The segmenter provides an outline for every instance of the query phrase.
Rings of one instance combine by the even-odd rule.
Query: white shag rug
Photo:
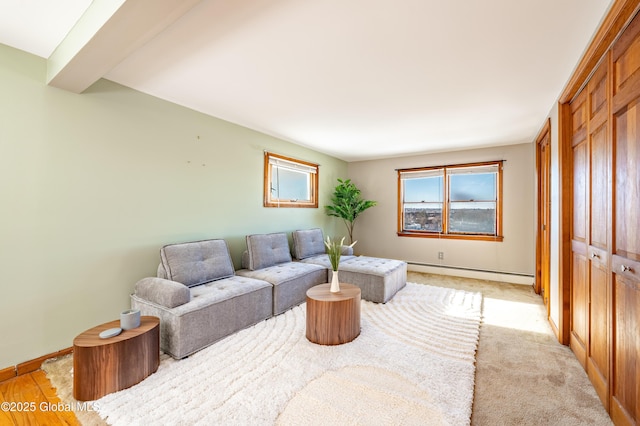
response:
[[[134,387],[99,398],[94,407],[102,418],[114,425],[158,424],[177,425],[215,424],[234,425],[380,424],[469,425],[474,391],[475,355],[478,342],[482,294],[410,283],[405,287],[386,305],[361,301],[361,334],[353,342],[336,346],[323,346],[311,343],[305,337],[305,304],[232,335],[185,359],[177,361],[163,355],[158,371]]]

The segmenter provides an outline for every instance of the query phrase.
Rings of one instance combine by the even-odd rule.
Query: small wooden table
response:
[[[73,340],[73,352],[74,374],[73,392],[75,400],[84,401],[90,401],[98,399],[107,394],[127,388],[138,383],[156,371],[159,365],[160,350],[159,345],[159,318],[151,316],[141,316],[141,326],[134,329],[124,330],[117,336],[103,339],[98,336],[103,330],[120,327],[120,321],[116,320],[97,326],[82,333]]]
[[[323,284],[312,287],[306,293],[307,310],[306,325],[306,336],[309,341],[323,345],[337,345],[353,341],[360,333],[360,315],[361,293],[360,288],[352,284],[340,283],[340,293],[330,293],[330,284]]]

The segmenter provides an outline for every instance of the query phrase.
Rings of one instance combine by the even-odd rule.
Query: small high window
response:
[[[318,179],[319,165],[268,152],[265,152],[264,169],[264,207],[299,207],[318,208]]]
[[[493,162],[398,170],[398,236],[476,239],[503,241],[501,216],[502,194],[502,161]]]

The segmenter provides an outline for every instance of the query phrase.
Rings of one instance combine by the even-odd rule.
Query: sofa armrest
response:
[[[191,294],[188,287],[178,282],[154,277],[148,277],[142,279],[135,284],[135,295],[151,302],[169,308],[173,308],[189,302],[191,299]]]
[[[353,255],[354,251],[352,246],[344,245],[343,245],[341,249],[341,255],[349,255],[349,256]]]

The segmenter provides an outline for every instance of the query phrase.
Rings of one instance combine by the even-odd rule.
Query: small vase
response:
[[[131,309],[125,311],[121,313],[120,318],[120,328],[123,330],[127,330],[136,328],[140,326],[141,320],[141,314],[140,310],[135,309]]]
[[[332,278],[331,282],[330,291],[331,293],[335,293],[340,292],[339,280],[338,275],[338,271],[332,271]]]

